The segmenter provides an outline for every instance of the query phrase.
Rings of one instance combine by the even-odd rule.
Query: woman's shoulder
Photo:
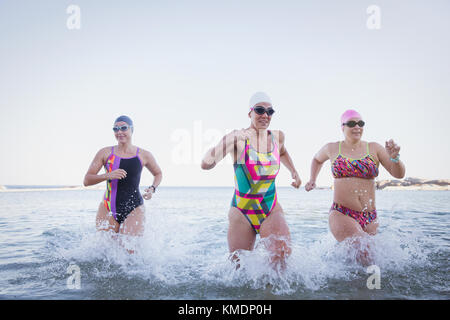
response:
[[[324,162],[329,159],[332,160],[336,158],[339,152],[339,142],[328,142],[322,146],[320,150],[316,153],[315,158],[316,159],[323,163]]]
[[[381,144],[377,142],[368,142],[370,141],[366,142],[370,145],[368,146],[379,146],[377,147],[381,146]]]
[[[136,146],[136,150],[137,150],[136,152],[141,155],[150,153],[151,152],[147,150],[138,146]]]
[[[114,147],[116,146],[105,146],[107,147],[103,147],[101,150],[105,152],[112,152]]]
[[[97,153],[97,154],[102,156],[104,158],[108,157],[112,152],[113,148],[113,146],[108,146],[101,148]]]
[[[112,153],[112,147],[110,146],[108,147],[104,147],[98,150],[94,158],[94,161],[99,161],[103,164],[105,164],[107,160]]]
[[[340,141],[335,141],[337,142],[329,142],[325,144],[323,148],[331,152],[336,152],[334,151],[338,152],[340,143]]]
[[[142,157],[141,158],[147,159],[153,157],[153,154],[148,150],[143,148],[137,147],[138,149],[138,155]]]
[[[278,138],[276,139],[280,140],[284,141],[285,137],[285,133],[281,130],[270,130],[270,133],[273,134],[274,138]]]
[[[379,148],[383,148],[383,146],[377,142],[367,142],[368,145],[370,149],[374,150],[378,150],[377,151],[381,149]]]

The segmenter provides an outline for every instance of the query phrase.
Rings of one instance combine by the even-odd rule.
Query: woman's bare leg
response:
[[[96,218],[96,227],[98,231],[108,231],[113,230],[116,234],[119,230],[120,225],[108,211],[104,206],[103,202],[101,202],[99,206]]]
[[[369,265],[373,262],[370,253],[370,249],[367,245],[367,248],[361,248],[360,241],[361,237],[367,236],[367,234],[375,233],[378,226],[378,223],[375,221],[368,225],[366,230],[363,230],[359,223],[354,219],[335,210],[331,210],[329,217],[329,222],[330,230],[338,242],[342,241],[349,238],[353,238],[352,242],[358,250],[357,261],[363,265]]]
[[[256,233],[252,227],[249,222],[240,210],[232,206],[229,211],[228,243],[229,249],[230,254],[236,252],[243,250],[253,250],[255,242],[256,237]],[[230,258],[237,263],[237,268],[239,268],[239,259],[237,255],[233,254]]]
[[[289,229],[284,216],[284,213],[279,202],[277,204],[270,214],[263,222],[260,229],[260,235],[263,240],[264,237],[266,248],[272,253],[271,264],[275,267],[280,266],[281,270],[286,269],[286,260],[290,255],[292,251],[291,246],[291,241]]]
[[[145,222],[145,208],[143,205],[136,208],[127,216],[120,229],[120,233],[125,235],[136,236],[141,236],[144,234]]]
[[[138,237],[142,237],[144,233],[145,229],[145,208],[143,205],[134,209],[126,218],[122,224],[120,228],[119,233],[126,236]],[[128,253],[132,254],[136,251],[127,248]]]
[[[374,220],[365,227],[364,231],[370,235],[376,235],[377,231],[379,225],[377,220]]]

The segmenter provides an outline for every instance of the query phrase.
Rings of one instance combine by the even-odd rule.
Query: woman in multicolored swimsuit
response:
[[[250,109],[248,113],[251,123],[248,129],[236,130],[225,136],[217,146],[209,150],[202,161],[202,169],[208,170],[212,168],[228,154],[232,155],[234,163],[235,181],[235,191],[233,195],[229,212],[228,244],[233,260],[238,260],[238,252],[242,250],[253,250],[257,234],[266,239],[265,243],[272,254],[272,263],[283,267],[291,251],[289,229],[286,223],[281,205],[277,200],[275,180],[280,168],[280,162],[284,164],[291,173],[293,179],[292,186],[299,188],[301,181],[285,146],[285,135],[279,130],[268,130],[274,111],[270,98],[265,93],[257,92],[250,100]]]
[[[376,234],[378,225],[375,203],[375,183],[374,178],[378,176],[378,168],[380,163],[393,177],[401,179],[405,174],[405,166],[399,159],[399,152],[400,148],[392,139],[386,142],[385,147],[375,142],[366,142],[361,140],[365,123],[359,113],[353,110],[348,110],[342,115],[340,124],[345,137],[344,141],[328,143],[314,156],[311,166],[311,177],[305,188],[308,192],[316,187],[316,179],[324,162],[330,159],[332,172],[334,178],[334,201],[330,210],[329,219],[330,231],[339,242],[351,237],[357,237],[367,234],[372,235]],[[371,260],[367,252],[361,252],[361,262]]]
[[[107,189],[98,209],[96,220],[97,229],[107,231],[112,229],[114,232],[129,235],[138,236],[143,235],[145,218],[144,212],[143,199],[149,200],[162,180],[162,173],[154,157],[150,152],[132,145],[133,122],[128,116],[120,116],[114,123],[113,130],[119,145],[102,148],[98,151],[87,172],[84,179],[84,186],[94,185],[106,181],[107,183]],[[146,167],[154,177],[153,185],[145,190],[143,197],[141,195],[139,189],[140,178],[143,167]],[[103,166],[107,172],[103,174],[97,174]]]

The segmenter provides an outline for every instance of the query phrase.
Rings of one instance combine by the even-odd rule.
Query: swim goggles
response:
[[[357,121],[350,120],[352,121],[349,121],[345,123],[342,124],[345,125],[346,125],[351,128],[355,127],[357,125],[360,127],[364,127],[365,123],[364,121],[360,120],[356,122]]]
[[[262,114],[267,113],[268,116],[272,116],[274,114],[275,110],[271,108],[269,108],[267,109],[262,106],[256,106],[250,109],[254,111],[259,115],[264,115]]]
[[[113,127],[113,131],[116,132],[120,131],[118,130],[125,132],[123,131],[127,131],[127,130],[132,127],[128,125],[124,125],[122,126],[117,126]]]

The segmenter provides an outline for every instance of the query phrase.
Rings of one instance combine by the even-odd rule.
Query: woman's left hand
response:
[[[386,141],[385,146],[385,148],[390,157],[393,159],[397,158],[398,154],[399,156],[400,147],[391,139],[388,141]]]
[[[292,174],[292,177],[295,181],[290,184],[293,186],[293,187],[298,189],[300,187],[301,183],[302,183],[300,178],[297,172],[295,170]]]
[[[153,192],[153,188],[150,187],[144,190],[146,192],[143,194],[143,198],[146,200],[150,200],[152,197]]]

